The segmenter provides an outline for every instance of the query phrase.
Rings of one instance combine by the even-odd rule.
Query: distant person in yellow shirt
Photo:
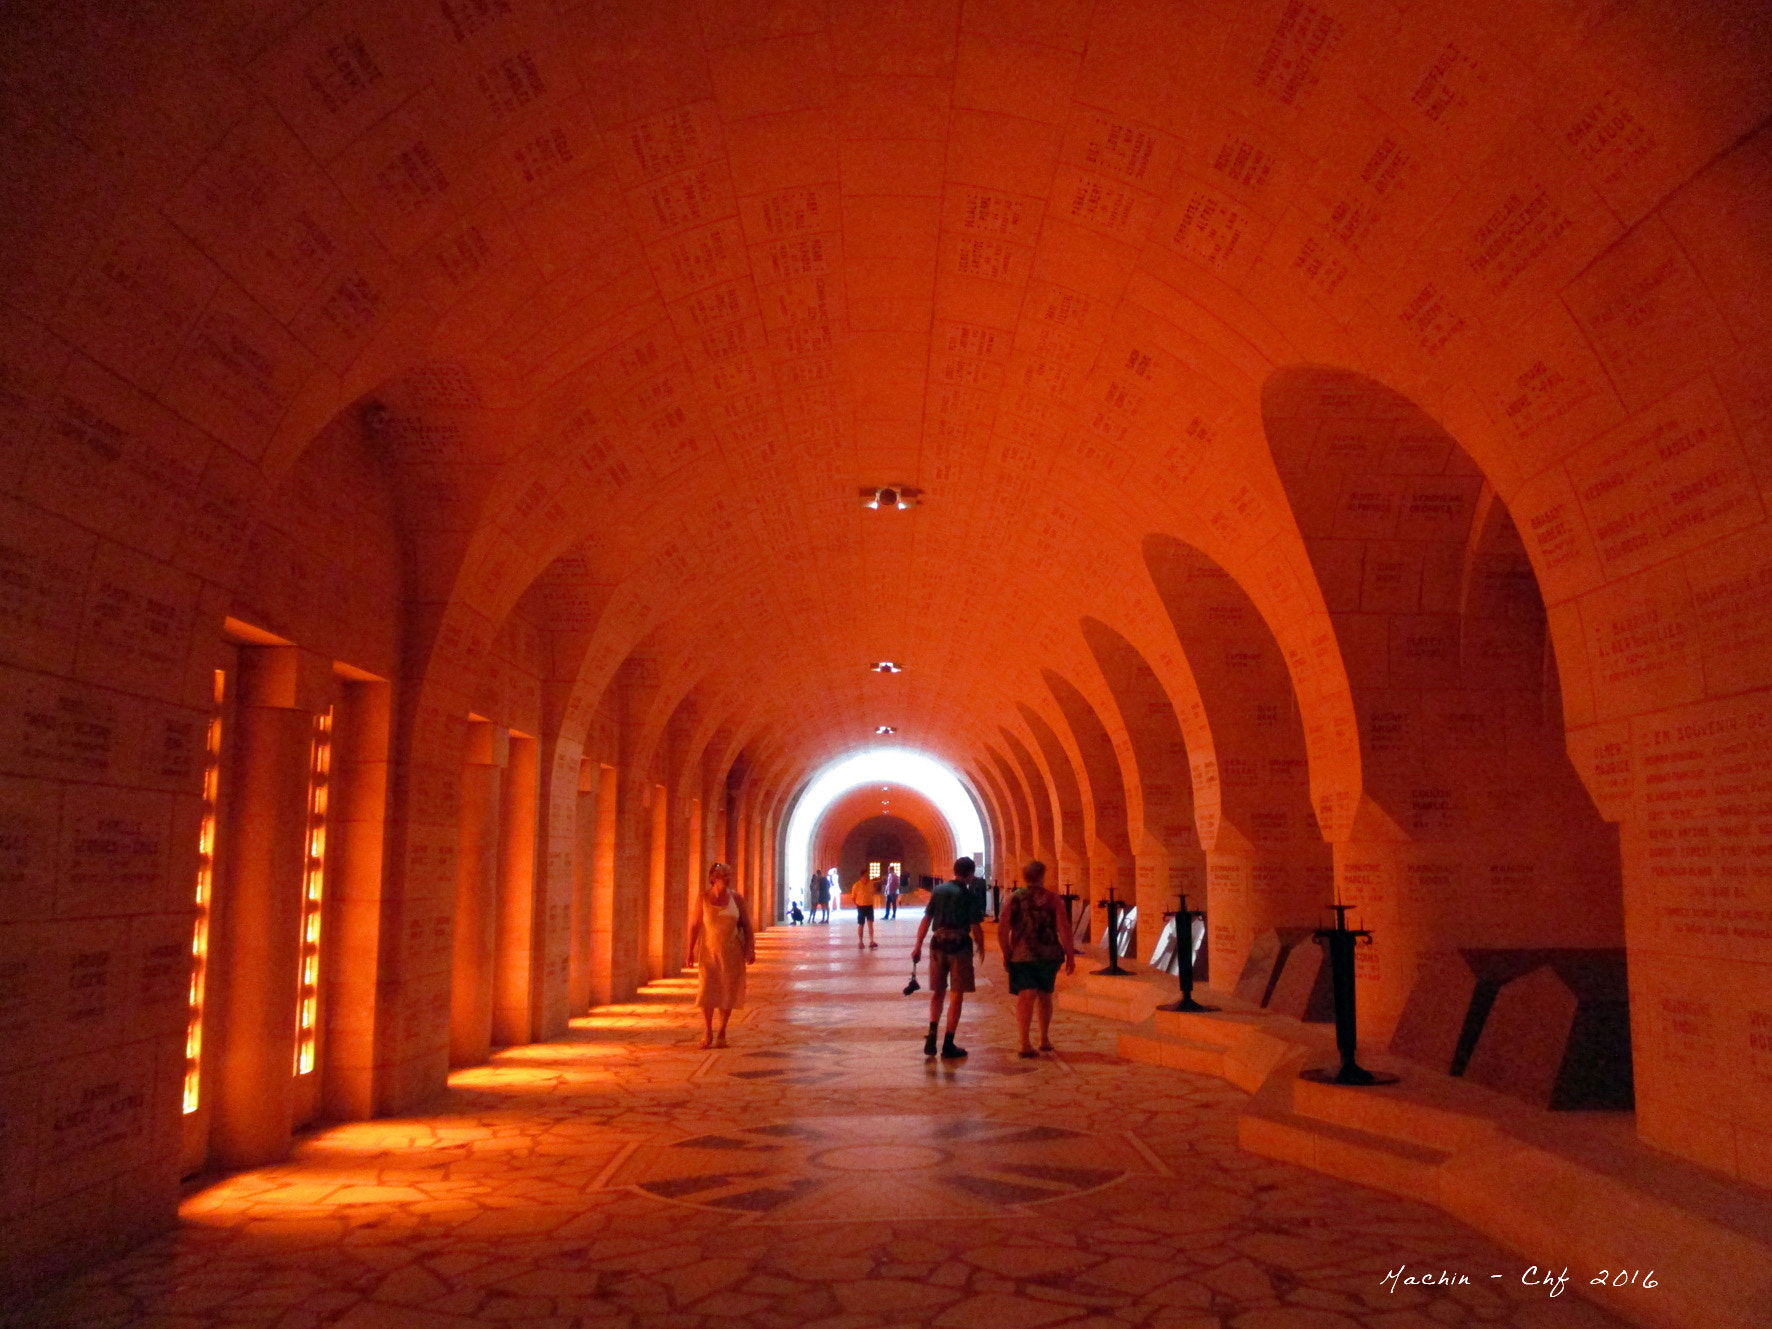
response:
[[[877,948],[877,943],[874,939],[875,907],[879,898],[878,886],[871,877],[864,875],[851,886],[851,896],[857,912],[858,934],[858,949]],[[865,947],[863,940],[864,931],[866,935]]]

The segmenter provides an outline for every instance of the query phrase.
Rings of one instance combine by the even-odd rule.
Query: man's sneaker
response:
[[[940,1054],[941,1059],[959,1059],[968,1056],[967,1050],[958,1046],[954,1043],[952,1035],[948,1035],[943,1044]]]
[[[926,1038],[924,1045],[924,1056],[933,1058],[937,1053],[937,1032],[932,1027]]]

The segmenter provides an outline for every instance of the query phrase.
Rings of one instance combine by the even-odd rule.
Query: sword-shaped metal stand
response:
[[[1342,1062],[1338,1069],[1316,1068],[1301,1072],[1302,1077],[1316,1082],[1355,1086],[1369,1086],[1396,1083],[1399,1077],[1389,1073],[1369,1071],[1357,1064],[1357,1029],[1355,999],[1355,946],[1360,943],[1371,944],[1371,931],[1363,929],[1348,929],[1345,917],[1351,906],[1337,903],[1329,906],[1336,914],[1336,926],[1317,930],[1312,935],[1316,942],[1327,947],[1330,962],[1337,1045]]]
[[[1118,901],[1115,888],[1110,886],[1107,899],[1096,903],[1095,907],[1106,910],[1107,920],[1107,942],[1109,962],[1105,969],[1094,971],[1097,975],[1116,976],[1131,976],[1131,972],[1121,967],[1119,963],[1117,922],[1119,913],[1123,908],[1123,902]]]
[[[1058,897],[1064,901],[1066,924],[1073,937],[1075,928],[1073,913],[1074,902],[1082,897],[1067,887],[1066,891]]]
[[[1178,972],[1181,994],[1178,1000],[1158,1007],[1157,1009],[1172,1012],[1213,1012],[1221,1008],[1197,1003],[1193,997],[1194,984],[1193,963],[1193,923],[1196,918],[1204,920],[1206,911],[1188,909],[1186,893],[1178,895],[1178,910],[1166,912],[1163,917],[1175,919]]]

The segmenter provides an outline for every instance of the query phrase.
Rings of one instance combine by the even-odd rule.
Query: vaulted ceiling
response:
[[[1350,373],[1394,388],[1451,434],[1512,505],[1568,454],[1765,325],[1717,274],[1766,256],[1717,203],[1754,169],[1688,182],[1763,120],[1772,97],[1763,5],[1561,3],[1511,5],[1503,22],[1470,5],[1341,0],[1180,4],[1147,0],[811,0],[550,4],[537,0],[235,4],[41,8],[9,16],[4,58],[13,198],[0,256],[14,309],[74,348],[67,396],[109,404],[205,473],[229,465],[279,478],[326,429],[363,437],[387,465],[410,546],[412,601],[434,607],[435,647],[468,661],[515,608],[575,643],[553,700],[579,726],[636,648],[667,663],[666,713],[689,690],[795,770],[895,725],[899,742],[973,757],[1025,727],[1018,702],[1058,719],[1047,669],[1112,710],[1079,624],[1092,615],[1139,649],[1183,709],[1197,695],[1143,544],[1154,533],[1196,548],[1241,584],[1286,658],[1314,752],[1353,760],[1346,670],[1323,640],[1328,610],[1271,445],[1271,420],[1396,419],[1386,399],[1349,397]],[[12,379],[42,378],[40,340],[13,324]],[[867,510],[858,492],[888,483],[922,490],[914,510]],[[226,586],[224,557],[195,571]]]

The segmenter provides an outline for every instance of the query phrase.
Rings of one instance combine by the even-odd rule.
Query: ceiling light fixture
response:
[[[902,672],[903,666],[891,661],[881,661],[871,666],[873,672],[884,674],[896,674]]]
[[[915,487],[900,485],[890,485],[873,488],[862,488],[859,492],[864,507],[873,510],[892,510],[905,511],[919,506],[923,491]]]
[[[889,735],[896,732],[894,727],[889,725],[880,725],[875,728],[874,732],[878,735]]]

